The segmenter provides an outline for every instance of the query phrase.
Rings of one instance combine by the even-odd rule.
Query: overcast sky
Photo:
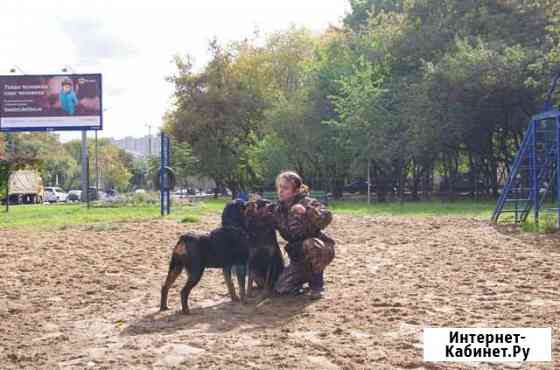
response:
[[[261,34],[286,29],[292,24],[305,26],[316,32],[326,29],[331,24],[338,24],[349,9],[348,0],[214,0],[104,1],[60,0],[47,2],[43,0],[33,1],[4,1],[0,14],[0,74],[6,74],[17,64],[26,74],[59,73],[65,65],[71,66],[76,73],[103,73],[104,127],[102,136],[120,138],[126,136],[142,136],[148,133],[147,123],[153,125],[153,133],[161,123],[161,117],[168,107],[173,87],[164,79],[175,71],[171,60],[173,55],[188,53],[195,57],[195,66],[200,67],[208,60],[208,41],[216,36],[222,42],[252,36],[256,28]],[[79,137],[78,132],[63,135],[65,140]]]

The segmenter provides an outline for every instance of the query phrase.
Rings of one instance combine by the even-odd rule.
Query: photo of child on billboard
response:
[[[56,76],[49,79],[49,101],[50,105],[49,110],[51,114],[76,115],[78,116],[99,114],[100,108],[100,103],[98,87],[96,80],[83,77],[67,76]]]
[[[71,80],[67,79],[62,81],[62,87],[59,96],[59,100],[62,111],[70,115],[74,115],[79,101],[73,89],[73,85]]]

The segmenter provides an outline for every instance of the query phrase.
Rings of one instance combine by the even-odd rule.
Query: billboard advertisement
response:
[[[56,130],[102,130],[102,81],[101,74],[70,74],[68,75],[34,75],[0,76],[0,131],[33,131]]]

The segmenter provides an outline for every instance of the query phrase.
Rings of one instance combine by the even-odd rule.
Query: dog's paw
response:
[[[183,315],[189,315],[190,313],[190,312],[187,308],[186,310],[184,309],[179,312]]]

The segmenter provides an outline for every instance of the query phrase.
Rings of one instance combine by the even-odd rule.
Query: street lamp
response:
[[[72,74],[76,74],[75,73],[74,69],[70,66],[69,65],[65,65],[62,69],[61,71],[64,73],[68,73],[69,69],[70,70]]]
[[[10,73],[15,73],[19,71],[20,73],[24,75],[27,74],[17,65],[15,65],[10,69]]]

